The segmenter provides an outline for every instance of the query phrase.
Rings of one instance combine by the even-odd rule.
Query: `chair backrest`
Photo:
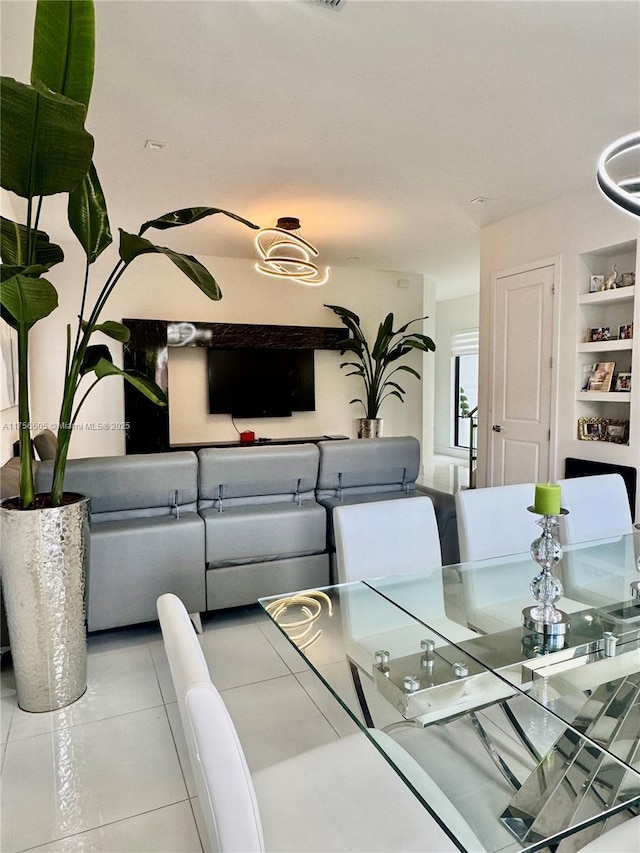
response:
[[[338,575],[340,583],[387,575],[416,572],[422,569],[441,566],[440,540],[432,501],[426,495],[409,500],[393,499],[380,502],[342,505],[334,508],[334,518]]]
[[[205,658],[187,612],[179,598],[171,593],[158,598],[157,606],[164,643],[175,688],[185,737],[211,847],[217,853],[246,852],[262,853],[264,846],[261,822],[253,783],[237,733],[221,696],[211,681]]]
[[[620,474],[604,474],[560,480],[562,506],[568,510],[569,514],[563,517],[561,531],[563,542],[570,544],[624,535],[632,532],[632,522],[627,491],[624,480]]]
[[[527,510],[534,502],[536,484],[530,483],[511,485],[459,491],[455,497],[461,563],[521,553],[528,551],[532,541],[542,533],[536,522],[536,516]]]

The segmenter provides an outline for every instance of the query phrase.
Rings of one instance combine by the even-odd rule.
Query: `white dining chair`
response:
[[[211,851],[218,853],[255,853],[259,851],[381,851],[396,850],[447,853],[459,850],[364,733],[354,734],[297,755],[251,774],[238,735],[221,695],[211,681],[201,647],[182,602],[171,593],[158,598],[158,613],[189,755]],[[392,754],[405,776],[448,825],[456,826],[456,834],[470,852],[485,849],[449,800],[420,767],[398,744],[382,732],[373,730],[372,736],[387,754]]]
[[[439,534],[433,504],[428,496],[397,499],[373,503],[349,504],[335,507],[333,512],[338,576],[340,583],[396,574],[412,573],[423,569],[441,567],[441,555]]]
[[[479,564],[460,568],[462,592],[468,624],[482,633],[492,633],[520,626],[522,609],[535,603],[528,587],[538,569],[529,554],[532,541],[541,535],[542,531],[536,521],[538,517],[527,509],[534,504],[535,483],[519,484],[460,491],[455,495],[461,562]],[[569,613],[584,610],[585,602],[564,596],[556,606]]]
[[[640,815],[627,820],[597,837],[579,849],[576,853],[637,853],[640,849]]]
[[[542,532],[536,522],[536,516],[528,511],[528,507],[534,505],[535,483],[518,484],[459,491],[455,496],[460,555],[463,563],[528,552],[532,541]]]
[[[558,481],[561,487],[561,504],[569,513],[562,518],[561,536],[564,543],[572,544],[621,536],[632,532],[633,528],[628,496],[624,480],[620,474],[604,474],[565,479]]]
[[[632,521],[626,487],[623,478],[618,474],[605,474],[559,480],[562,506],[569,511],[561,520],[560,539],[565,546],[562,564],[563,580],[567,594],[579,598],[592,606],[605,606],[619,602],[628,595],[628,586],[622,578],[635,569],[634,544],[623,537],[633,531]],[[603,539],[607,544],[603,549],[598,545]]]

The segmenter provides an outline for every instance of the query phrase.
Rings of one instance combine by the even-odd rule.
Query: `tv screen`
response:
[[[244,349],[208,349],[209,413],[227,413],[239,418],[280,417],[290,416],[295,411],[315,411],[314,350],[291,350],[248,348]]]

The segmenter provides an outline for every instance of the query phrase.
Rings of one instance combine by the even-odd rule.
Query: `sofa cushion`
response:
[[[319,442],[320,462],[316,497],[340,497],[350,493],[359,494],[384,491],[402,491],[415,482],[419,473],[420,457],[420,446],[418,440],[410,436],[362,440],[335,441]]]
[[[90,631],[139,623],[156,619],[156,599],[165,592],[173,592],[181,598],[190,613],[206,609],[204,565],[204,523],[197,513],[189,512],[178,518],[145,518],[103,522],[91,525],[90,554],[87,584],[88,590],[88,627]]]
[[[221,500],[224,506],[263,502],[270,499],[276,502],[282,499],[283,495],[298,495],[303,499],[312,498],[317,483],[319,452],[315,445],[304,444],[295,446],[264,446],[241,448],[212,448],[199,451],[199,509],[205,509],[218,505]]]
[[[314,501],[304,501],[299,505],[293,501],[286,503],[239,506],[220,512],[216,509],[201,510],[201,514],[205,521],[206,561],[208,565],[224,565],[251,560],[270,560],[325,551],[326,545],[326,521],[324,509]]]
[[[101,513],[119,513],[113,518],[124,517],[139,510],[144,514],[172,515],[175,504],[185,511],[195,510],[197,498],[197,459],[194,453],[185,451],[150,454],[74,459],[68,460],[65,481],[65,490],[77,492],[90,496],[92,517]],[[51,486],[53,462],[47,461],[40,464],[36,477],[37,491],[48,491]]]

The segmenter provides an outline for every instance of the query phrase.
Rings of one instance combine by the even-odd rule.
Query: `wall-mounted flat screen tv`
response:
[[[280,417],[291,416],[292,412],[315,410],[314,350],[289,350],[258,348],[236,349],[208,349],[209,413],[227,413],[239,418]]]

